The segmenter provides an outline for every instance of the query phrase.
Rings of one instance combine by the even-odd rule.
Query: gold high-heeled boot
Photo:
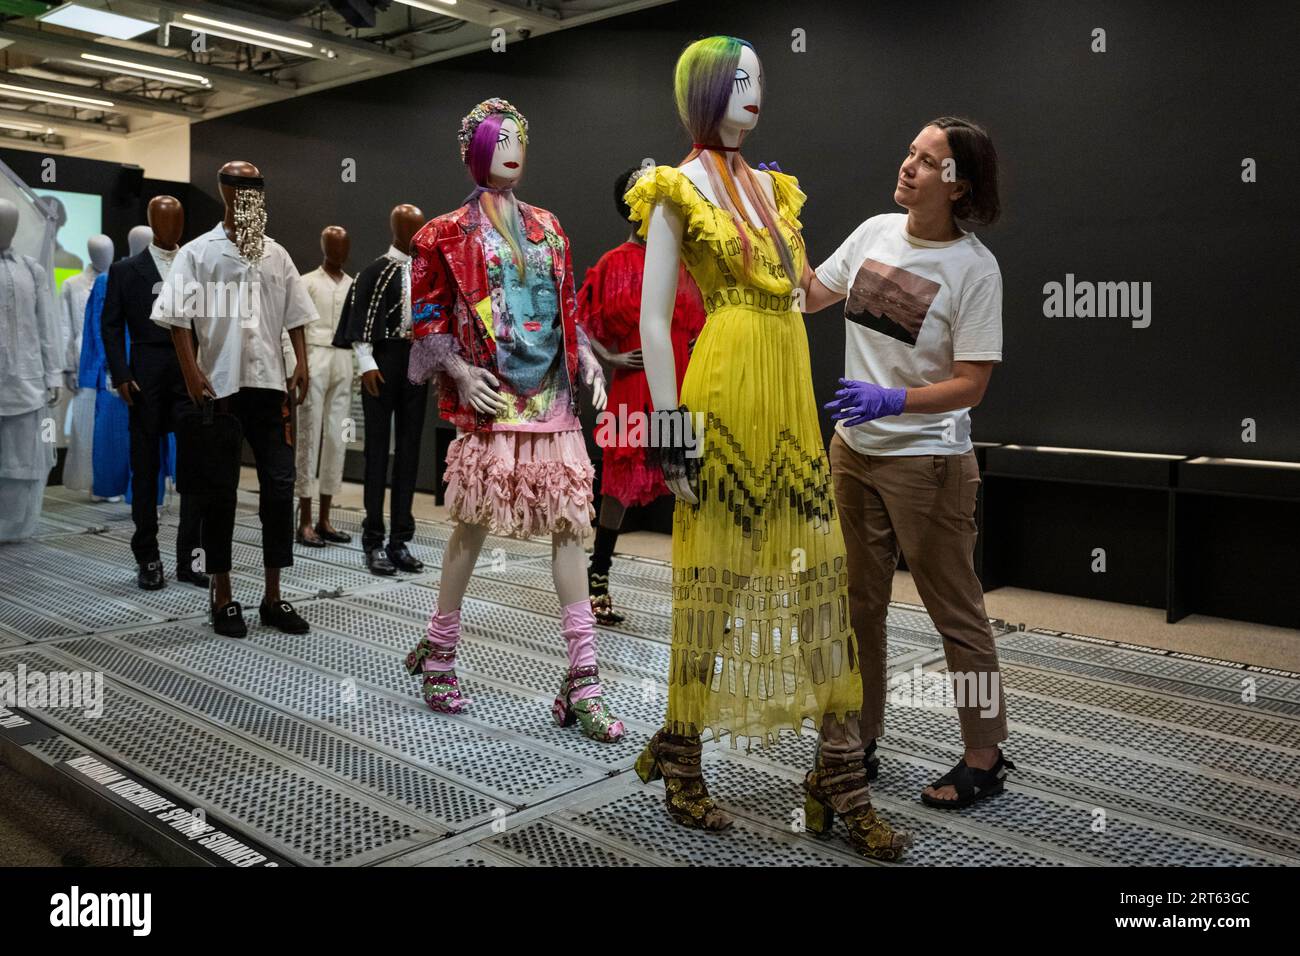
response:
[[[701,771],[702,742],[699,736],[686,737],[669,734],[662,730],[654,735],[636,762],[635,769],[644,784],[660,778],[664,780],[667,810],[675,821],[685,826],[719,832],[733,825],[733,818],[717,807],[709,796]]]
[[[879,818],[871,804],[865,766],[861,759],[831,766],[825,763],[819,749],[815,766],[805,777],[805,826],[808,831],[821,835],[828,833],[837,814],[843,822],[852,845],[862,855],[883,861],[896,862],[913,843],[910,832],[896,830]]]

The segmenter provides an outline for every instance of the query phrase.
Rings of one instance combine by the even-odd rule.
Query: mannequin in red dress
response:
[[[588,272],[578,295],[579,320],[586,328],[593,348],[602,362],[614,370],[605,413],[612,421],[625,419],[634,412],[649,414],[653,408],[641,358],[639,322],[645,246],[633,230],[628,240],[606,253]],[[608,588],[608,576],[617,539],[626,509],[650,503],[668,493],[659,464],[647,456],[647,448],[623,440],[623,431],[597,427],[596,440],[602,449],[601,500],[595,543],[589,567],[589,586],[593,610],[599,624],[620,624],[625,618],[614,611]],[[671,330],[678,386],[685,372],[691,345],[703,326],[706,315],[698,288],[681,266]],[[622,197],[645,170],[642,166],[623,171],[614,183],[615,204],[623,218],[630,222],[630,211]]]

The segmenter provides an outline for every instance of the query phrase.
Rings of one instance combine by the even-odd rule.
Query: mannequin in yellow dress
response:
[[[912,840],[879,819],[871,805],[857,716],[862,701],[855,640],[848,617],[846,561],[813,391],[807,338],[795,291],[806,262],[798,216],[805,197],[791,175],[753,172],[739,156],[740,141],[757,122],[762,91],[760,62],[750,44],[732,37],[710,37],[687,46],[675,68],[678,111],[693,140],[693,150],[679,167],[660,166],[630,189],[626,199],[647,243],[641,314],[643,356],[660,438],[703,420],[702,455],[687,457],[688,441],[660,450],[667,482],[677,499],[673,536],[673,641],[666,722],[637,762],[643,781],[664,777],[668,810],[680,823],[721,830],[732,821],[709,799],[700,768],[701,732],[773,742],[782,728],[800,730],[807,719],[822,730],[817,762],[805,779],[807,828],[821,833],[840,815],[857,850],[878,859],[897,860]],[[708,315],[678,396],[669,333],[679,256],[700,288]]]

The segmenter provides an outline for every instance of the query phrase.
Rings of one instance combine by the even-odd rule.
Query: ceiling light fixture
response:
[[[69,3],[36,16],[38,21],[100,36],[123,40],[131,39],[143,33],[157,28],[158,23]]]
[[[206,86],[210,85],[208,79],[199,75],[150,65],[146,65],[90,53],[81,53],[81,61],[87,61],[84,65],[113,72],[123,73],[144,78],[175,82],[184,84]]]
[[[52,101],[58,105],[70,105],[87,108],[110,111],[115,109],[115,104],[111,101],[91,98],[51,91],[35,89],[30,89],[5,83],[0,83],[0,90],[4,90],[4,95],[35,101]]]
[[[428,2],[428,0],[396,0],[398,2],[411,7],[434,13],[441,13],[445,12],[436,4],[441,4],[444,6],[454,6],[457,0],[437,0],[437,2]]]
[[[35,124],[31,124],[7,121],[0,121],[0,128],[37,133],[48,135],[53,133],[53,129],[49,127]]]
[[[243,26],[194,14],[185,13],[179,18],[191,31],[197,33],[208,33],[225,38],[286,52],[310,56],[325,55],[324,47],[319,55],[311,42],[296,38]]]

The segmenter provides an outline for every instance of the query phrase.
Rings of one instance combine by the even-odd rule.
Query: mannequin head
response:
[[[762,96],[762,73],[756,52],[747,41],[727,36],[715,36],[699,40],[689,45],[679,57],[675,71],[675,96],[679,117],[696,144],[738,146],[745,135],[757,125]]]
[[[232,161],[223,165],[219,171],[219,187],[225,207],[224,225],[227,235],[231,237],[244,261],[253,262],[261,259],[267,217],[263,190],[264,186],[260,172],[253,164],[242,161]]]
[[[698,158],[721,208],[730,215],[739,235],[746,269],[752,264],[752,245],[743,223],[748,218],[741,196],[742,190],[759,217],[761,225],[774,242],[781,265],[792,284],[799,282],[792,251],[775,224],[780,214],[738,150],[747,133],[757,125],[763,91],[761,65],[751,43],[734,37],[714,36],[695,41],[684,49],[675,67],[675,100],[681,121],[692,138],[693,145],[683,164]]]
[[[913,140],[900,167],[894,195],[896,203],[926,221],[967,220],[984,225],[994,223],[1000,214],[996,152],[991,139],[985,130],[970,121],[954,117],[939,117],[923,128]]]
[[[521,112],[503,98],[494,98],[481,102],[463,118],[459,135],[462,156],[476,185],[472,198],[477,197],[479,206],[497,233],[506,240],[517,268],[523,268],[523,233],[518,206],[512,191],[523,173],[528,134],[528,122]]]
[[[11,200],[0,198],[0,251],[4,251],[9,249],[17,229],[19,214],[17,207]]]
[[[150,200],[147,209],[147,219],[151,232],[151,241],[161,249],[169,250],[176,248],[184,228],[184,211],[178,199],[169,195],[159,195]]]
[[[624,170],[618,174],[614,182],[614,194],[615,204],[620,216],[629,223],[633,222],[630,208],[625,199],[626,194],[641,177],[651,171],[652,167],[638,165]]]
[[[320,240],[323,267],[328,273],[336,274],[342,271],[350,253],[350,239],[346,230],[342,226],[332,225],[324,228],[321,233]]]
[[[527,119],[505,99],[493,98],[479,103],[462,120],[459,138],[462,157],[476,186],[497,189],[511,189],[522,177],[528,134]]]
[[[412,204],[401,204],[393,208],[390,214],[390,226],[392,245],[401,252],[409,253],[410,243],[415,234],[424,224],[426,220],[421,210]]]
[[[113,261],[114,249],[112,240],[106,235],[101,234],[91,237],[88,241],[88,254],[92,270],[97,273],[105,272]]]
[[[128,254],[132,256],[138,255],[146,249],[153,240],[153,230],[147,225],[142,224],[134,227],[128,232]]]

